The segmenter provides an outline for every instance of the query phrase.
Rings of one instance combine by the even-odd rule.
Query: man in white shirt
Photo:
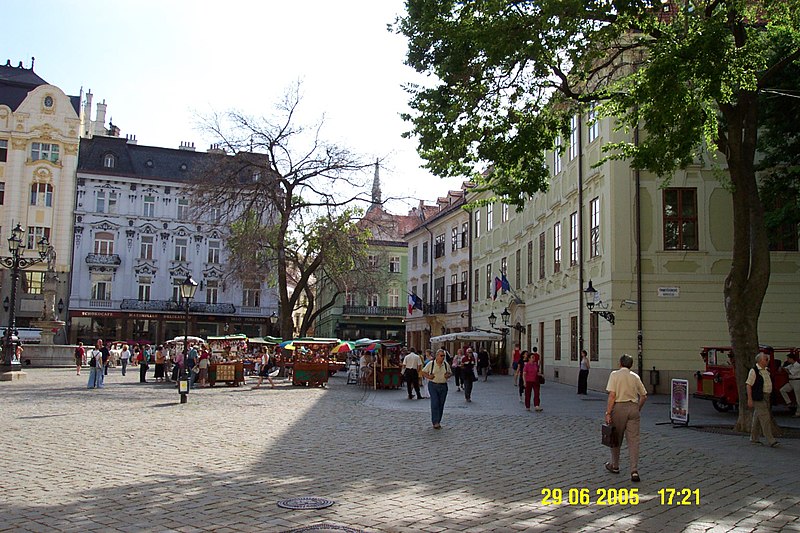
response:
[[[800,407],[797,407],[797,403],[792,404],[789,395],[789,391],[793,389],[795,396],[795,402],[800,401],[800,362],[798,362],[798,355],[794,353],[787,354],[787,361],[783,369],[788,375],[789,381],[780,388],[780,392],[786,404],[789,408],[796,407],[795,417],[800,417]]]
[[[410,348],[408,353],[404,357],[402,365],[404,370],[404,379],[406,383],[408,395],[408,399],[413,399],[412,390],[412,386],[418,400],[422,398],[420,390],[419,377],[419,372],[422,367],[422,360],[419,355],[416,354],[414,348]]]

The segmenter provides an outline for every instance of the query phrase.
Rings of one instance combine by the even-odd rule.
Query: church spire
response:
[[[382,203],[380,184],[379,171],[379,161],[376,157],[374,177],[372,189],[372,206],[380,207]]]

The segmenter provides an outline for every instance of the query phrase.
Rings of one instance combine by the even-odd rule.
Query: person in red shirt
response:
[[[531,392],[533,392],[534,407],[535,411],[539,412],[543,410],[540,406],[540,394],[539,371],[539,355],[536,351],[530,354],[528,362],[523,366],[523,377],[525,385],[525,405],[527,410],[530,411]]]

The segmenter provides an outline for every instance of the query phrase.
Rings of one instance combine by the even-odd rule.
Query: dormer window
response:
[[[103,162],[103,166],[106,168],[115,168],[116,166],[116,157],[112,154],[105,154]]]

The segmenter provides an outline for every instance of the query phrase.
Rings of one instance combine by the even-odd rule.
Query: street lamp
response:
[[[274,311],[269,315],[268,319],[269,327],[269,335],[273,335],[273,328],[276,322],[277,318],[277,316],[275,312]]]
[[[16,356],[16,350],[14,346],[14,340],[16,332],[16,291],[21,270],[45,260],[49,247],[49,242],[44,236],[38,241],[37,246],[38,257],[30,258],[23,257],[25,250],[22,239],[24,231],[18,223],[8,239],[8,247],[11,257],[0,257],[0,263],[11,270],[11,291],[10,302],[7,297],[4,301],[4,308],[9,312],[8,323],[3,341],[2,372],[7,373],[21,370],[21,365]],[[10,374],[8,379],[13,379]]]
[[[588,283],[588,287],[584,291],[586,298],[586,306],[590,313],[596,314],[609,321],[611,325],[615,325],[615,316],[613,312],[606,310],[610,307],[601,301],[597,290],[593,287],[591,278]]]
[[[180,403],[183,404],[187,403],[187,396],[189,392],[189,376],[187,371],[188,353],[188,340],[189,318],[189,312],[190,302],[194,297],[198,284],[193,280],[189,274],[184,282],[180,286],[180,294],[185,306],[185,334],[183,350],[183,362],[179,378],[178,388],[180,396]]]

